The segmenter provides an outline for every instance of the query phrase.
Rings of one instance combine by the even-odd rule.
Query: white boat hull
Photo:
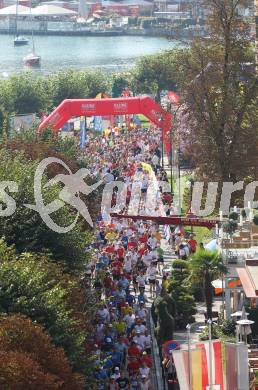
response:
[[[29,54],[28,56],[24,57],[24,61],[25,65],[33,67],[34,66],[40,66],[41,57],[36,55],[37,54]]]

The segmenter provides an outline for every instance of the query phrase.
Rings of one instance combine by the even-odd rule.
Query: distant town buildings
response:
[[[84,0],[32,0],[33,8],[42,5],[48,7],[50,11],[43,14],[39,14],[33,13],[34,33],[58,33],[63,31],[72,34],[86,34],[93,28],[95,33],[99,29],[103,30],[118,28],[123,28],[118,32],[123,33],[145,35],[143,34],[157,35],[178,36],[178,33],[187,38],[207,35],[206,24],[206,19],[209,13],[209,9],[203,5],[202,0]],[[4,9],[9,6],[16,6],[16,0],[0,0],[0,32],[12,32],[13,26],[14,14],[5,13]],[[256,36],[257,18],[254,21],[255,10],[257,10],[257,4],[258,0],[249,0],[248,7],[238,7],[239,16],[250,19],[250,34],[253,38]],[[23,12],[19,12],[18,19],[18,28],[25,33],[30,30],[29,26],[30,20]],[[65,13],[55,14],[55,12],[51,12],[52,7],[58,7],[73,11],[74,13]],[[30,6],[30,0],[18,0],[20,5],[26,6]]]

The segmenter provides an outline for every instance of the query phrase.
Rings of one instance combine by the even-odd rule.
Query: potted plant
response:
[[[223,231],[229,235],[230,237],[231,242],[232,240],[232,236],[235,231],[236,231],[238,225],[236,220],[231,219],[229,220],[222,225],[223,229]]]
[[[238,220],[238,213],[236,212],[231,212],[229,215],[229,220],[239,221]]]
[[[254,373],[254,377],[251,383],[250,390],[258,390],[258,371],[255,371]]]
[[[241,212],[241,214],[244,220],[246,219],[247,215],[245,209],[242,209]]]

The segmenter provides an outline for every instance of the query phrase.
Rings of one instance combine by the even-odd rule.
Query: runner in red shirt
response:
[[[130,357],[134,357],[138,359],[140,359],[141,355],[140,351],[135,342],[133,340],[129,348],[128,349],[128,356]]]
[[[110,245],[105,248],[105,252],[110,253],[114,253],[115,252],[114,245]]]
[[[121,261],[118,260],[114,260],[111,264],[112,271],[112,275],[117,277],[118,276],[122,273],[123,269],[123,265]]]
[[[141,362],[141,364],[146,363],[146,364],[150,369],[152,366],[152,360],[151,356],[147,354],[148,353],[144,351],[140,360]]]
[[[197,242],[191,235],[190,238],[188,241],[188,243],[190,247],[192,253],[195,253],[197,245]]]
[[[119,244],[119,247],[116,251],[118,258],[119,259],[123,259],[124,257],[124,252],[125,252],[123,247],[122,244]]]

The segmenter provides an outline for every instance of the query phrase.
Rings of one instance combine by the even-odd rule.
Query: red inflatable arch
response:
[[[65,100],[46,118],[42,122],[39,127],[39,133],[46,127],[51,127],[55,133],[73,116],[95,116],[118,115],[139,114],[143,114],[155,125],[162,129],[164,142],[165,141],[172,125],[172,115],[166,112],[162,107],[149,97],[143,97],[110,98],[99,99],[69,99]]]

